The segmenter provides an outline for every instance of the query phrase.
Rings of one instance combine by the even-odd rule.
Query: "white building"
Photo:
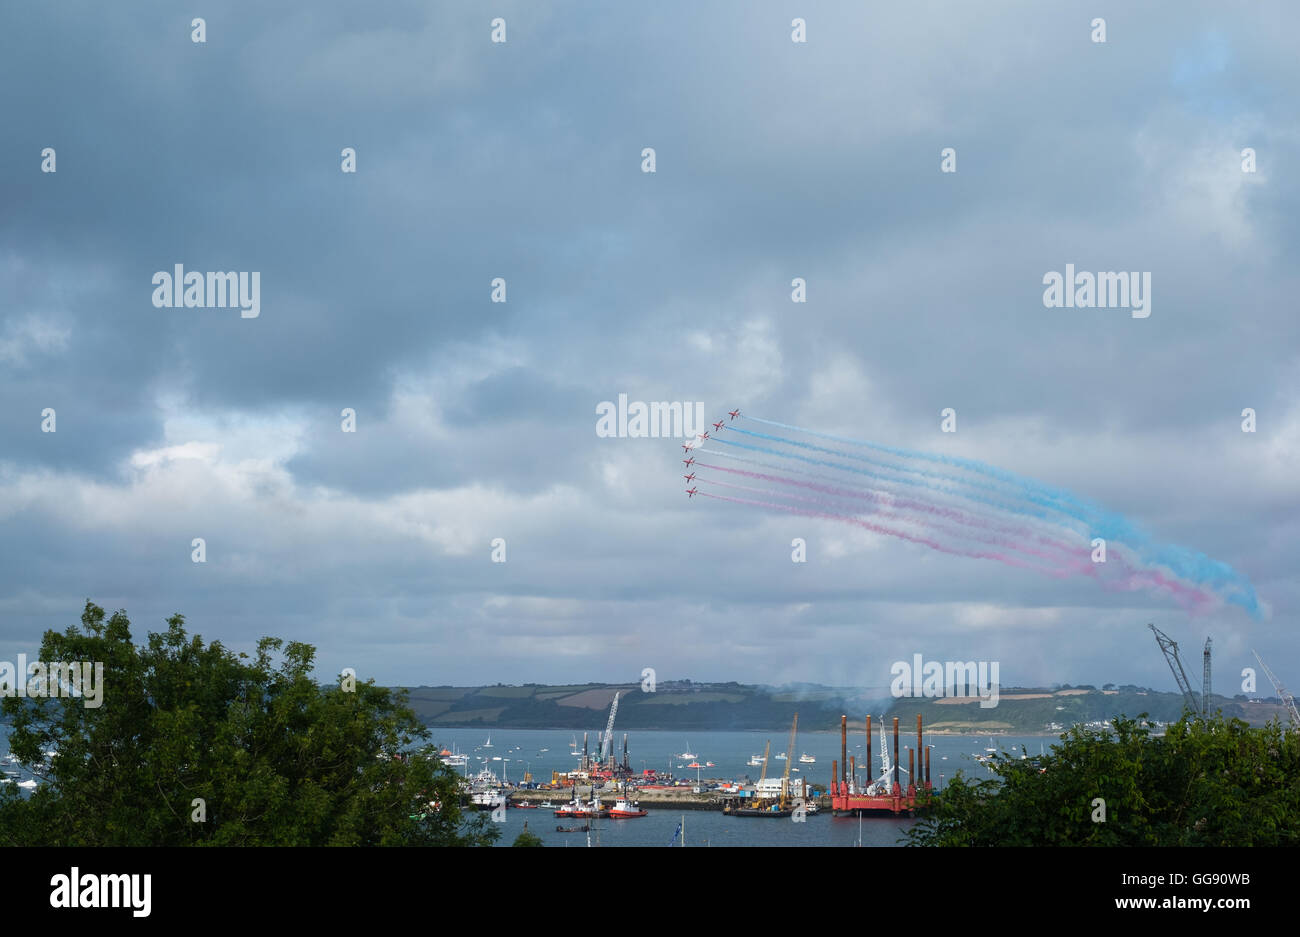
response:
[[[765,778],[756,785],[755,797],[765,799],[775,799],[780,797],[782,786],[782,778]],[[804,796],[804,783],[802,778],[792,778],[789,782],[789,793],[792,798],[800,798]]]

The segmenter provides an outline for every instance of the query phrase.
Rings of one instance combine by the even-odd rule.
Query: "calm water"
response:
[[[652,809],[647,817],[627,820],[600,820],[593,823],[592,846],[668,846],[684,817],[687,846],[855,846],[894,846],[913,821],[902,818],[833,818],[827,810],[798,824],[789,819],[728,817],[713,811]],[[700,771],[701,778],[756,779],[761,769],[745,765],[751,754],[762,755],[765,741],[772,740],[772,756],[786,749],[789,733],[629,731],[629,763],[636,771],[650,767],[685,778],[693,775],[673,753],[694,752],[701,764],[712,760],[717,767]],[[432,738],[442,747],[457,748],[470,756],[471,774],[483,766],[517,782],[528,769],[536,782],[549,782],[552,771],[569,771],[578,760],[571,755],[572,730],[492,730],[492,748],[483,747],[489,732],[477,729],[434,729]],[[989,776],[988,770],[973,760],[989,745],[1018,752],[1022,744],[1031,756],[1050,749],[1056,736],[994,736],[926,736],[925,743],[933,746],[931,757],[932,781],[940,788],[959,768],[974,776]],[[804,777],[821,790],[829,785],[832,759],[839,758],[839,733],[800,733],[791,765],[791,778]],[[548,811],[507,809],[500,844],[508,847],[526,824],[550,846],[587,848],[586,833],[556,833],[556,825],[579,826],[581,821],[557,819]],[[862,760],[865,734],[859,726],[849,739],[849,753]],[[8,726],[0,726],[0,759],[8,755]],[[900,727],[901,763],[906,767],[908,736]],[[872,770],[879,773],[879,736],[873,742]],[[798,764],[797,759],[802,752],[816,757],[816,764]],[[772,772],[781,773],[785,763],[772,758]],[[564,791],[556,791],[551,799],[558,803],[568,799]],[[622,732],[616,732],[617,754],[621,760]],[[594,750],[596,731],[587,737]],[[580,750],[583,735],[576,733]],[[31,777],[24,771],[17,780]]]

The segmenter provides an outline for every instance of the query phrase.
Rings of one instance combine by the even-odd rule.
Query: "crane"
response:
[[[757,790],[761,791],[766,777],[767,770],[770,751],[770,739],[766,743],[761,774],[758,784]]]
[[[1252,651],[1258,662],[1275,689],[1279,697],[1288,709],[1290,720],[1293,727],[1300,730],[1300,711],[1298,711],[1294,697],[1285,689],[1273,673],[1262,660],[1256,651]]]
[[[1203,652],[1203,682],[1202,705],[1202,715],[1208,717],[1211,693],[1211,637],[1207,636]]]
[[[612,703],[607,723],[606,729],[602,737],[600,757],[600,762],[603,763],[611,753],[612,745],[612,735],[619,698],[620,691],[615,693]]]
[[[885,732],[880,732],[880,755],[882,771],[879,777],[868,785],[867,794],[874,796],[881,796],[887,794],[891,791],[893,767]],[[905,774],[909,773],[900,766],[899,770]],[[880,723],[884,726],[884,718],[882,714]]]
[[[1198,705],[1192,690],[1179,656],[1177,643],[1153,625],[1149,623],[1149,627],[1153,632],[1177,683],[1184,696],[1188,708],[1194,714],[1199,713],[1202,707]]]
[[[790,766],[795,757],[795,747],[798,713],[794,712],[792,726],[783,776],[780,803],[780,808],[785,809],[789,803],[789,786]]]

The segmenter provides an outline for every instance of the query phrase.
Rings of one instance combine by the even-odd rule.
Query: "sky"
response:
[[[36,654],[44,630],[76,624],[86,600],[129,613],[137,642],[179,611],[192,631],[244,651],[265,634],[315,644],[322,676],[348,667],[383,684],[637,682],[648,667],[661,679],[884,686],[895,660],[998,660],[1003,685],[1118,682],[1174,688],[1147,622],[1172,635],[1193,668],[1206,635],[1214,636],[1217,691],[1234,694],[1256,647],[1283,681],[1300,682],[1295,559],[1300,552],[1300,319],[1296,314],[1298,30],[1295,4],[668,2],[662,4],[394,2],[376,4],[231,2],[187,11],[162,2],[9,5],[0,47],[0,660]],[[1228,564],[1257,590],[1259,616],[1230,603],[1190,612],[1165,596],[946,554],[840,522],[683,495],[680,440],[598,434],[600,404],[626,400],[701,402],[710,422],[733,410],[861,440],[983,462],[1103,504],[1153,536]],[[1044,276],[1073,268],[1151,274],[1150,312],[1044,305]],[[155,273],[184,270],[258,272],[260,310],[155,306]]]

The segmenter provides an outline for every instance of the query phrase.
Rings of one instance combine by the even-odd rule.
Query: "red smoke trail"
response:
[[[1080,548],[1071,546],[1057,539],[1041,535],[1024,526],[1001,524],[977,514],[971,514],[958,509],[928,503],[864,488],[853,490],[790,478],[699,462],[700,467],[786,485],[795,486],[829,495],[865,500],[891,508],[900,508],[932,515],[981,530],[1009,535],[1021,541],[1034,541],[1071,559],[1078,558]],[[1039,556],[1046,557],[1038,551],[1024,550]]]
[[[809,517],[831,520],[858,526],[873,532],[919,544],[940,552],[952,555],[995,560],[1006,565],[1061,577],[1069,575],[1068,571],[1048,570],[1003,553],[968,550],[952,547],[927,537],[919,536],[859,519],[825,512],[807,510],[791,506],[709,493],[700,490],[699,495],[733,503],[763,507]]]

